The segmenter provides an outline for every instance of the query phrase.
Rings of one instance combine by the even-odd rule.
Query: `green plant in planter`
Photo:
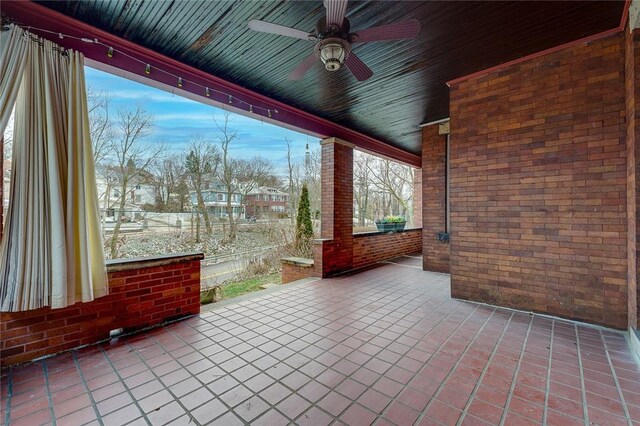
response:
[[[403,230],[406,224],[406,218],[402,216],[386,216],[380,220],[375,222],[378,229],[380,231],[386,232],[391,231],[398,231]]]
[[[406,223],[406,218],[402,216],[386,216],[379,222],[382,223]]]

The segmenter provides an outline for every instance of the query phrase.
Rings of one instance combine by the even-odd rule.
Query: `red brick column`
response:
[[[450,269],[449,262],[450,252],[449,243],[437,240],[437,233],[445,231],[446,223],[446,135],[439,135],[439,125],[423,127],[422,164],[422,203],[423,255],[423,270],[448,273]]]
[[[637,118],[638,111],[636,106],[640,100],[640,31],[636,30],[630,33],[628,28],[625,32],[625,93],[626,119],[627,195],[627,221],[628,225],[627,240],[627,266],[629,327],[634,328],[640,326],[640,294],[637,290],[639,268],[637,254],[637,227],[640,211],[638,204],[638,190],[640,165],[637,159],[640,154],[640,145],[636,142],[640,136]]]
[[[321,239],[315,253],[316,274],[324,277],[329,276],[352,269],[353,263],[353,147],[349,143],[333,138],[322,140],[321,177]]]
[[[422,184],[422,169],[413,169],[414,178],[413,199],[413,226],[418,228],[422,226],[422,191],[423,193]]]

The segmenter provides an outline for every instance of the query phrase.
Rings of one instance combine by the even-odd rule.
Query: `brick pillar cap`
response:
[[[323,145],[334,143],[340,144],[351,148],[355,148],[355,145],[351,143],[338,138],[332,137],[321,140],[320,144]]]

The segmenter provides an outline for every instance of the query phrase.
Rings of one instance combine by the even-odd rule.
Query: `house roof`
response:
[[[281,195],[288,196],[288,194],[276,188],[266,187],[257,187],[259,188],[255,188],[246,195],[261,195],[265,194],[272,195]]]
[[[416,40],[357,44],[353,51],[375,72],[371,79],[359,83],[345,68],[331,74],[316,63],[300,82],[287,80],[288,73],[313,50],[313,42],[251,31],[247,25],[249,20],[258,19],[311,32],[317,21],[326,13],[321,1],[149,1],[102,1],[40,1],[42,5],[236,84],[356,131],[415,156],[420,155],[421,141],[420,124],[448,117],[449,91],[446,82],[564,44],[621,29],[625,7],[624,1],[492,1],[488,2],[446,1],[349,1],[346,14],[354,30],[415,18],[420,21],[421,31]]]

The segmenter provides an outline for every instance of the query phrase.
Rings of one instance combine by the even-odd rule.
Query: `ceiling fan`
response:
[[[369,28],[354,32],[350,32],[350,23],[345,14],[348,0],[323,0],[327,15],[321,18],[316,25],[316,29],[309,33],[296,29],[258,20],[251,20],[248,25],[251,30],[317,42],[314,48],[314,52],[302,61],[287,77],[291,80],[300,80],[319,58],[327,71],[336,71],[344,65],[353,73],[357,80],[364,81],[371,77],[373,73],[369,67],[351,51],[351,44],[358,43],[406,39],[413,39],[420,33],[420,23],[415,19]]]

